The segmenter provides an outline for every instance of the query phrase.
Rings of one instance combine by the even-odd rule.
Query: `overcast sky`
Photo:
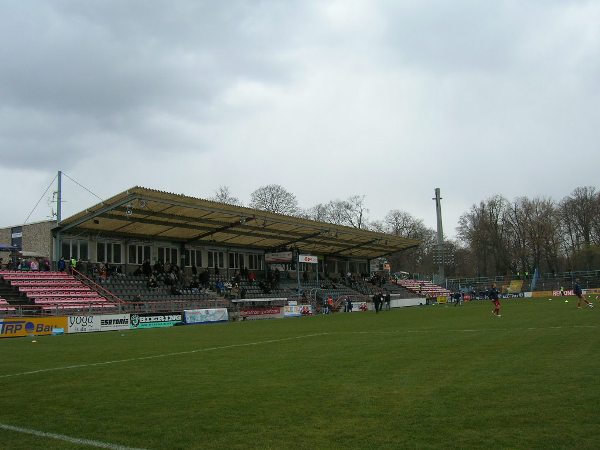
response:
[[[404,210],[435,228],[434,188],[441,188],[445,233],[454,236],[459,216],[480,201],[499,193],[511,200],[518,196],[544,196],[560,200],[578,186],[596,185],[600,163],[600,1],[429,1],[425,0],[257,1],[0,0],[0,153],[1,159],[0,226],[21,225],[41,197],[30,222],[49,218],[51,193],[42,195],[59,169],[100,197],[107,198],[135,185],[206,198],[224,184],[247,205],[252,191],[265,184],[279,184],[296,195],[302,208],[357,194],[364,195],[371,220],[382,219],[392,209]],[[100,200],[65,178],[63,218],[80,211]]]

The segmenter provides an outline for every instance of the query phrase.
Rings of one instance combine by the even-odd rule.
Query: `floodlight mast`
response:
[[[445,278],[444,267],[445,261],[444,252],[443,231],[441,211],[441,203],[440,188],[435,188],[435,197],[432,199],[436,201],[437,230],[437,246],[438,272],[437,276],[438,280],[434,280],[438,283],[443,283]]]
[[[56,223],[57,228],[60,226],[62,213],[61,211],[62,201],[62,171],[59,170],[57,176],[57,188]],[[58,262],[60,258],[60,255],[62,248],[60,229],[58,229],[56,233],[55,242],[54,258],[55,266],[55,270],[58,270]]]

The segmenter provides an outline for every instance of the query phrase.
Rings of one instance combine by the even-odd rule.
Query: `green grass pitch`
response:
[[[600,449],[600,306],[578,310],[573,296],[567,304],[560,298],[502,300],[502,318],[492,317],[490,301],[471,302],[461,307],[441,306],[404,308],[378,314],[370,312],[290,319],[45,337],[0,339],[0,449],[68,449],[91,448],[84,440],[107,444],[105,448],[186,449],[372,449],[433,448]],[[30,430],[59,436],[27,434]]]

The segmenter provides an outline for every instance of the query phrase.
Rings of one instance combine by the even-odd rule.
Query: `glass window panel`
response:
[[[119,264],[122,262],[121,257],[121,244],[114,244],[113,251],[113,261],[114,263]]]
[[[134,245],[129,245],[128,248],[128,263],[131,264],[135,264],[137,263],[136,254],[136,246]]]
[[[79,246],[79,258],[83,260],[88,260],[88,243],[85,241],[80,241]]]
[[[97,243],[97,256],[96,261],[99,262],[104,262],[106,261],[105,256],[105,244],[103,243]]]
[[[71,255],[70,248],[70,241],[66,240],[68,241],[62,241],[61,247],[61,256],[62,256],[66,259],[70,259]]]

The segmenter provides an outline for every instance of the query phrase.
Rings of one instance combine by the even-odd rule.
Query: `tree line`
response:
[[[518,197],[511,201],[498,194],[471,206],[469,210],[460,216],[456,239],[445,240],[445,271],[447,276],[487,276],[533,272],[536,268],[545,273],[595,269],[600,266],[600,192],[591,186],[577,188],[569,195],[558,201],[544,197]],[[296,197],[281,186],[273,184],[261,187],[251,193],[249,207],[257,209],[341,225],[381,232],[422,241],[422,246],[389,257],[393,269],[422,274],[430,274],[438,270],[433,258],[436,251],[436,232],[410,213],[396,209],[389,211],[382,220],[370,220],[364,195],[353,195],[344,200],[333,200],[305,209],[299,207]],[[243,203],[222,185],[211,199],[215,201],[238,205]]]

